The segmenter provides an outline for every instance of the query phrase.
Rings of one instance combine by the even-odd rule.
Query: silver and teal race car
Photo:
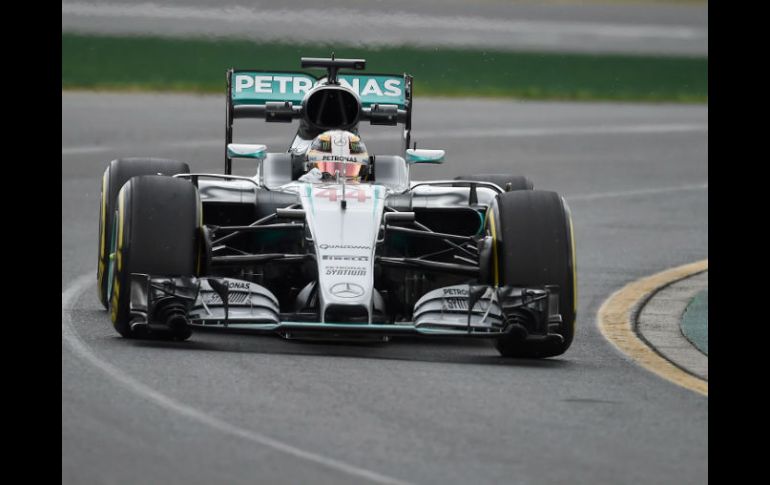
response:
[[[441,164],[444,151],[410,148],[413,80],[409,75],[366,74],[364,59],[302,58],[301,67],[325,69],[320,79],[304,72],[227,71],[225,173],[191,173],[188,164],[174,160],[129,158],[113,160],[104,172],[100,201],[98,287],[100,300],[108,310],[115,328],[123,337],[185,339],[199,329],[275,333],[286,338],[375,339],[410,336],[494,339],[501,354],[507,357],[547,357],[565,353],[574,338],[576,311],[576,273],[572,223],[566,202],[555,192],[535,190],[526,177],[501,174],[473,175],[434,181],[413,181],[409,175],[412,164]],[[295,136],[287,151],[274,153],[258,143],[233,143],[233,123],[243,118],[261,118],[268,122],[299,122]],[[358,125],[365,124],[403,127],[403,151],[392,155],[368,153]],[[255,159],[258,169],[252,177],[232,175],[232,161],[239,158]]]

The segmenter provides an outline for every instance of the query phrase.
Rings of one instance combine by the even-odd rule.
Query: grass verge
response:
[[[708,58],[522,52],[457,48],[382,47],[377,49],[335,45],[330,46],[259,43],[243,40],[198,38],[122,37],[62,34],[62,89],[152,90],[220,93],[224,92],[225,70],[230,67],[272,70],[298,70],[300,56],[328,56],[333,49],[337,57],[367,58],[367,70],[374,72],[407,72],[415,76],[415,95],[504,97],[528,99],[637,101],[658,102],[706,102],[708,94]]]

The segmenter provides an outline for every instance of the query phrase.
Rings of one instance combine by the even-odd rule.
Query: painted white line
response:
[[[80,337],[72,324],[71,313],[78,298],[94,281],[94,275],[89,273],[76,278],[62,293],[62,339],[76,355],[100,370],[116,382],[130,391],[171,411],[221,431],[293,456],[360,479],[380,484],[405,484],[406,482],[292,446],[259,433],[243,429],[217,418],[176,400],[136,380],[94,353]]]
[[[225,141],[224,137],[217,139],[206,139],[187,141],[172,141],[160,143],[159,146],[166,148],[187,148],[210,147],[219,147],[224,150]],[[264,138],[260,140],[264,145],[270,141],[277,141],[277,138],[271,139]],[[284,138],[283,141],[286,142],[287,138]]]
[[[125,3],[99,4],[83,2],[62,3],[62,14],[82,17],[124,19],[160,19],[178,21],[214,20],[235,24],[249,24],[257,33],[260,25],[274,28],[278,25],[291,25],[294,32],[301,32],[304,26],[315,28],[322,26],[331,33],[336,29],[355,30],[370,29],[360,22],[361,17],[376,18],[379,24],[394,28],[415,30],[423,32],[427,29],[445,32],[475,32],[513,34],[525,34],[543,37],[585,36],[623,39],[708,39],[708,29],[677,25],[672,26],[564,21],[506,20],[475,16],[424,15],[409,12],[343,9],[283,9],[251,8],[242,6],[218,7],[167,6],[150,3]]]
[[[609,198],[639,196],[659,194],[673,192],[708,189],[708,183],[696,184],[668,187],[641,189],[635,190],[621,191],[587,194],[582,194],[570,196],[564,195],[565,199],[569,202],[576,201],[582,201]]]
[[[433,131],[414,131],[414,137],[434,137],[438,138],[445,137],[477,138],[498,137],[529,137],[563,135],[598,135],[621,134],[660,134],[690,132],[708,132],[708,124],[683,124],[660,124],[618,125],[572,126],[561,127],[533,128],[483,129],[468,129]]]
[[[708,124],[643,124],[639,125],[614,126],[602,125],[593,126],[546,128],[470,129],[451,129],[439,131],[415,131],[414,136],[423,138],[486,138],[509,137],[530,137],[564,135],[601,135],[624,134],[660,134],[690,132],[708,132]],[[183,141],[162,141],[151,145],[157,148],[188,148],[223,147],[224,139],[202,139]],[[72,147],[62,147],[62,155],[70,155],[116,151],[121,150],[130,150],[130,147],[89,146],[74,146]],[[363,134],[365,140],[395,140],[398,135],[391,133],[380,133]],[[255,141],[269,145],[285,143],[288,147],[290,138],[265,137]]]
[[[149,145],[157,149],[176,148],[193,148],[222,147],[224,150],[224,138],[220,139],[195,140],[187,141],[163,141],[155,143],[150,142]],[[82,146],[62,147],[62,155],[73,155],[110,152],[127,151],[134,149],[132,146],[124,145],[126,146]],[[272,141],[278,141],[277,138]]]
[[[218,138],[216,139],[182,140],[176,141],[164,141],[144,143],[157,149],[194,148],[204,148],[215,147],[224,149],[224,138]],[[62,155],[66,155],[126,151],[136,150],[131,145],[124,145],[120,146],[84,146],[62,147]],[[258,141],[269,146],[280,146],[280,151],[289,146],[292,138],[273,136],[271,137],[261,137]]]
[[[62,147],[62,155],[74,155],[94,153],[98,153],[111,151],[113,147],[103,146],[75,146],[73,147]]]

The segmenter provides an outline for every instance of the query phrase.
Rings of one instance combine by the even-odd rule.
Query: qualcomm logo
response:
[[[363,287],[359,285],[352,283],[340,283],[333,285],[330,289],[331,294],[340,298],[354,298],[362,296],[365,292]]]
[[[364,249],[368,250],[371,249],[371,246],[365,245],[358,245],[336,244],[332,244],[332,245],[324,243],[319,245],[319,248],[324,250],[331,249]]]

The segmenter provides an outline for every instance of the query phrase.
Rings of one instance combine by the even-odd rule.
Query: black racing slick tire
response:
[[[569,208],[559,194],[549,191],[522,190],[500,194],[491,208],[488,217],[488,233],[493,236],[492,275],[498,285],[529,286],[559,285],[559,309],[562,319],[557,332],[563,336],[563,342],[528,340],[523,339],[517,334],[509,334],[497,340],[497,349],[505,357],[543,358],[563,354],[572,343],[575,331],[576,307],[576,273],[573,231]]]
[[[131,330],[130,299],[130,273],[139,273],[160,276],[191,276],[198,275],[200,263],[200,238],[201,216],[200,198],[194,185],[187,180],[163,176],[150,175],[131,178],[118,193],[111,251],[115,254],[108,271],[111,275],[110,296],[110,316],[116,330],[121,336],[129,338],[145,336]],[[190,329],[186,327],[158,336],[182,340],[190,336]]]
[[[134,176],[163,174],[169,176],[181,173],[190,173],[189,164],[175,160],[155,158],[124,158],[111,161],[104,173],[102,183],[100,197],[99,232],[99,244],[97,274],[97,286],[99,300],[107,310],[109,304],[107,292],[108,280],[105,273],[109,260],[110,230],[113,224],[116,205],[117,195],[122,186]]]
[[[506,191],[529,190],[533,190],[534,186],[532,181],[528,178],[524,176],[515,176],[504,174],[476,174],[472,175],[462,176],[455,177],[455,180],[466,180],[490,182],[497,185]]]

